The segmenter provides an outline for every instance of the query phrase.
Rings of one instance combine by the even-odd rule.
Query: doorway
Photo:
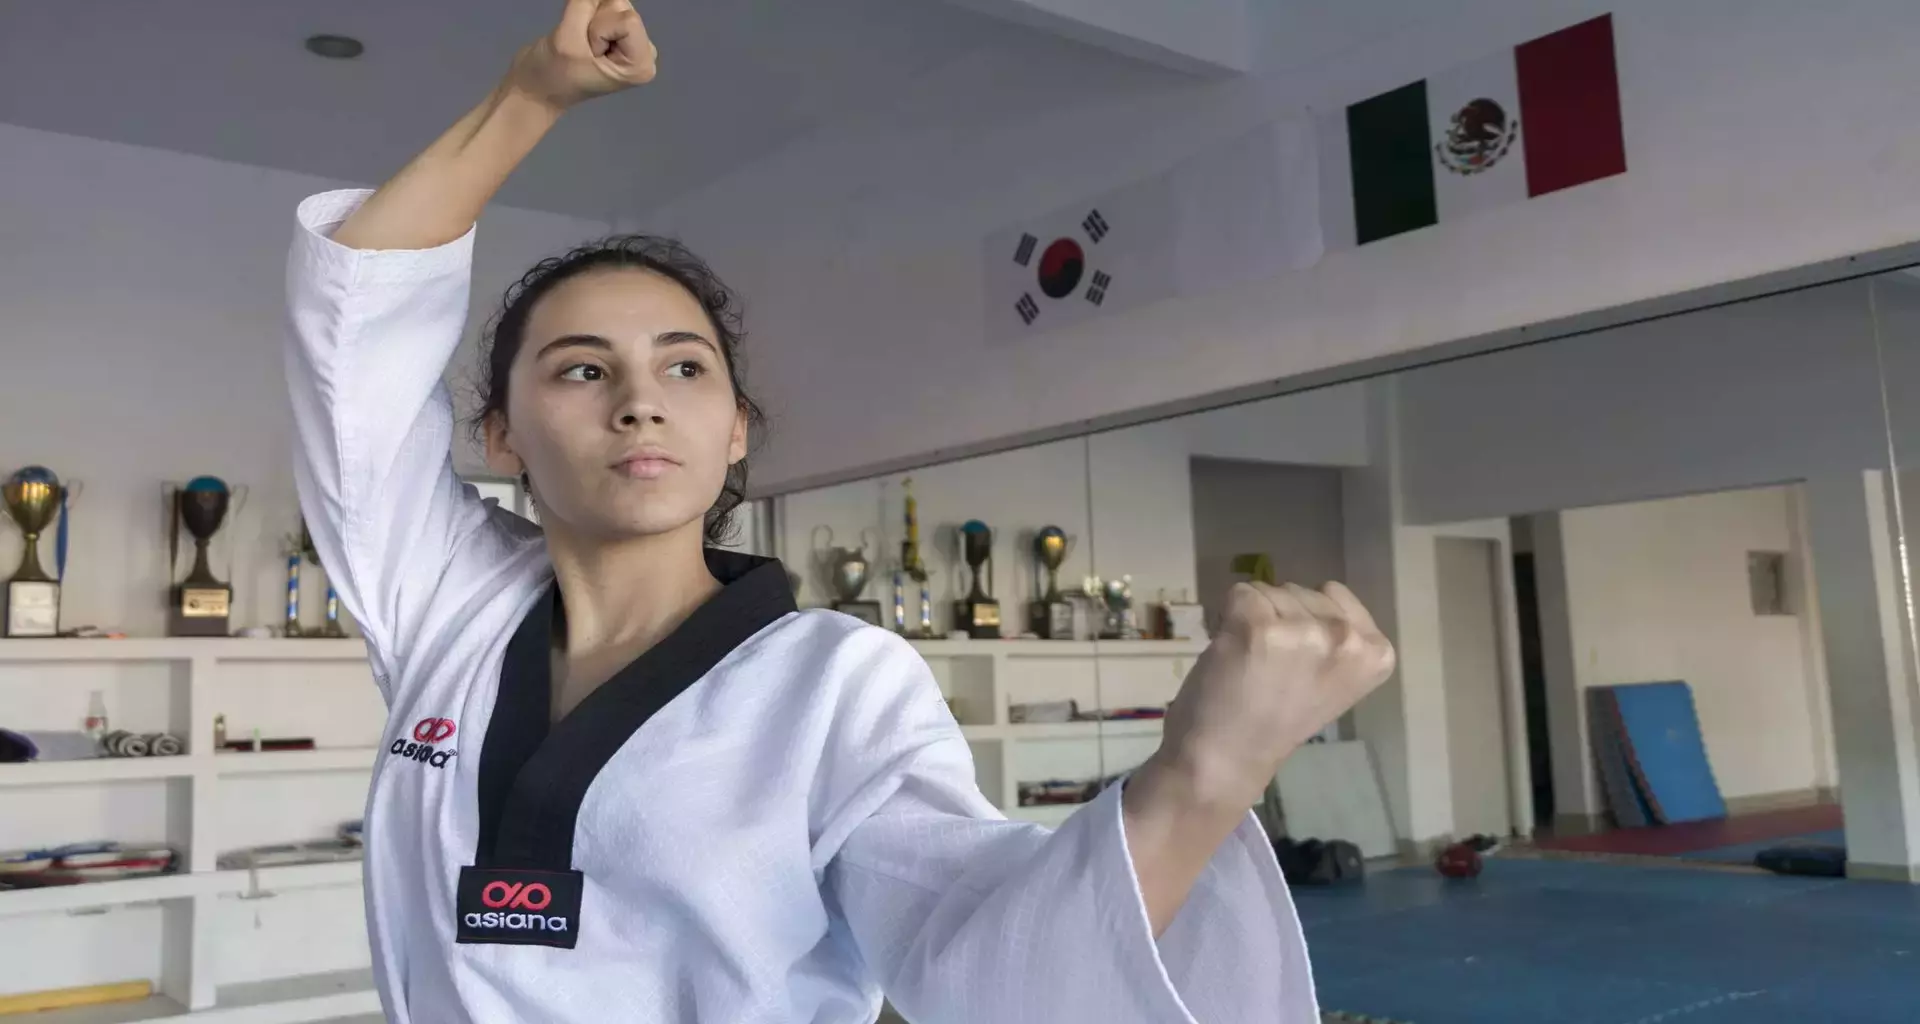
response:
[[[1531,776],[1531,793],[1536,829],[1550,829],[1556,812],[1547,706],[1546,677],[1542,648],[1534,554],[1529,550],[1513,555],[1513,571],[1528,754]]]

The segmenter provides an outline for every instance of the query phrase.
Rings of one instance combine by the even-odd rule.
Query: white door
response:
[[[1498,590],[1495,575],[1499,547],[1489,539],[1441,538],[1436,541],[1437,575],[1455,834],[1461,837],[1482,833],[1506,837],[1511,831],[1498,616]]]

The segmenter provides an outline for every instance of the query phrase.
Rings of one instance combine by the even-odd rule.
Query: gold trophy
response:
[[[209,543],[222,525],[233,499],[233,491],[217,477],[196,477],[172,495],[172,528],[170,532],[170,567],[177,555],[176,542],[182,525],[195,541],[195,560],[188,577],[172,587],[169,609],[169,636],[228,636],[232,596],[232,587],[214,577],[209,562]]]
[[[972,581],[968,596],[954,603],[955,626],[975,639],[996,639],[1001,636],[999,602],[990,596],[990,586],[983,585],[982,566],[991,567],[993,532],[983,521],[969,519],[960,529],[964,557],[971,573]]]
[[[0,491],[8,514],[21,530],[24,537],[23,559],[19,569],[7,583],[5,633],[9,637],[49,637],[58,635],[60,591],[59,581],[45,570],[40,561],[38,548],[40,536],[62,510],[66,494],[56,475],[45,467],[29,466],[8,477]]]
[[[1074,638],[1074,610],[1060,590],[1058,574],[1073,546],[1073,540],[1057,526],[1048,525],[1037,532],[1032,543],[1035,563],[1046,570],[1046,585],[1041,597],[1029,604],[1029,628],[1041,638],[1070,640]]]
[[[902,542],[900,562],[894,574],[893,613],[895,628],[902,635],[909,638],[922,639],[933,637],[932,606],[930,575],[920,557],[918,533],[917,503],[911,492],[911,477],[902,481],[905,498],[905,538]]]

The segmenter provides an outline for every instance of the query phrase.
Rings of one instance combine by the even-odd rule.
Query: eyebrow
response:
[[[542,346],[535,359],[542,358],[558,350],[577,347],[593,349],[611,353],[614,347],[610,341],[601,336],[590,334],[568,334],[555,339]],[[718,347],[712,340],[697,332],[677,330],[662,332],[653,339],[655,348],[687,343],[701,344],[718,353]]]

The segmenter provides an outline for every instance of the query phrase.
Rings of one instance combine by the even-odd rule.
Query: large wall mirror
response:
[[[1920,860],[1876,803],[1903,797],[1889,716],[1913,715],[1913,640],[1901,463],[1920,459],[1920,276],[1901,271],[1743,298],[1454,361],[770,499],[768,545],[793,568],[802,605],[835,604],[911,636],[934,668],[974,746],[983,789],[1011,816],[1055,821],[1101,781],[1136,765],[1155,749],[1161,712],[1219,620],[1221,601],[1235,580],[1348,581],[1395,636],[1402,658],[1397,677],[1330,732],[1275,824],[1342,828],[1375,855],[1418,851],[1444,839],[1483,834],[1581,846],[1645,819],[1613,744],[1617,700],[1638,701],[1642,684],[1676,684],[1711,792],[1702,796],[1735,816],[1787,807],[1818,808],[1863,875]],[[979,598],[995,603],[990,626],[978,619]],[[1348,779],[1347,792],[1325,794],[1326,778]]]

